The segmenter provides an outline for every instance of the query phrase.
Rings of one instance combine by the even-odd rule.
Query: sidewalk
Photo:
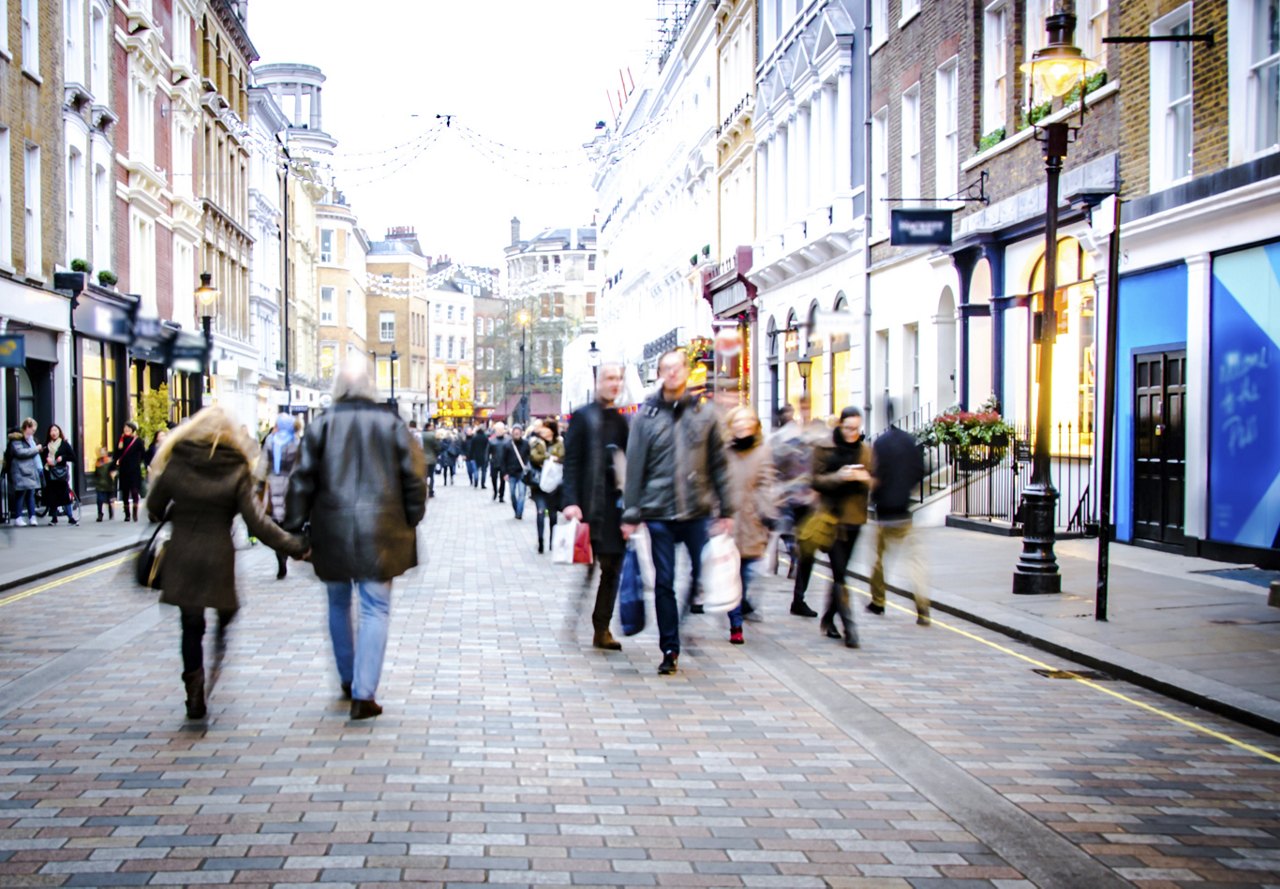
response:
[[[1022,540],[950,528],[917,528],[919,550],[928,570],[934,607],[1105,673],[1261,729],[1280,735],[1280,609],[1267,607],[1267,587],[1200,572],[1229,570],[1239,566],[1156,552],[1120,544],[1112,545],[1108,622],[1095,622],[1096,540],[1062,540],[1055,546],[1063,577],[1063,593],[1055,596],[1013,596],[1010,580]],[[117,521],[98,524],[92,518],[78,526],[0,527],[0,592],[137,546],[147,526]],[[850,571],[865,582],[874,543],[873,531],[863,538]],[[816,604],[825,596],[825,581],[814,578],[809,597]],[[887,569],[891,588],[899,578],[892,562]]]
[[[935,611],[953,614],[1106,673],[1264,730],[1280,734],[1280,609],[1267,607],[1268,587],[1205,573],[1229,571],[1240,566],[1158,552],[1122,544],[1111,545],[1108,621],[1095,621],[1097,540],[1060,540],[1055,548],[1062,575],[1062,594],[1045,596],[1016,596],[1011,593],[1012,573],[1022,547],[1022,539],[949,528],[917,528],[919,553],[926,564]],[[866,582],[874,545],[874,532],[861,540],[851,572]],[[890,586],[897,579],[892,565],[888,569]],[[810,584],[814,594],[821,584]]]

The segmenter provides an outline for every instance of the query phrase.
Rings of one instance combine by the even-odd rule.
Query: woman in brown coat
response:
[[[862,413],[857,407],[846,407],[841,413],[840,422],[828,443],[821,444],[814,450],[813,485],[820,495],[822,507],[835,516],[837,523],[835,539],[829,553],[832,583],[820,627],[829,638],[842,638],[833,621],[838,613],[844,629],[846,647],[858,648],[859,644],[845,581],[847,567],[853,553],[860,530],[866,524],[872,473],[874,469],[873,451],[862,435]]]
[[[774,491],[777,475],[771,451],[763,441],[763,430],[758,417],[749,407],[736,407],[725,418],[729,434],[727,461],[733,501],[734,539],[739,552],[743,595],[741,603],[729,613],[731,644],[744,644],[742,618],[755,610],[747,596],[753,565],[766,553],[771,531],[777,520],[777,507]]]
[[[204,609],[213,607],[218,613],[217,646],[218,658],[225,649],[226,631],[238,608],[235,581],[235,553],[231,532],[234,516],[242,515],[252,533],[275,550],[300,558],[308,551],[304,538],[284,532],[265,514],[261,500],[255,497],[250,461],[238,431],[225,410],[216,405],[204,409],[169,434],[150,465],[153,478],[145,505],[153,523],[168,512],[172,535],[160,566],[161,602],[181,608],[183,675],[188,719],[202,719],[206,714],[203,661]]]

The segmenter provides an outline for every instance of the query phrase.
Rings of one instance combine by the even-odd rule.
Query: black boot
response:
[[[280,580],[285,578],[287,574],[287,556],[281,554],[277,554],[278,571],[275,579]]]
[[[197,720],[205,718],[207,711],[205,700],[204,672],[202,668],[182,675],[186,690],[186,714],[188,719]]]

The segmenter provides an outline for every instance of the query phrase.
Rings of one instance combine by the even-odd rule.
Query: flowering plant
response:
[[[999,403],[992,397],[985,402],[975,411],[965,411],[956,405],[936,417],[921,430],[921,442],[928,445],[944,444],[964,456],[975,446],[988,446],[1001,456],[1015,432],[1014,427],[1004,420],[999,411]]]

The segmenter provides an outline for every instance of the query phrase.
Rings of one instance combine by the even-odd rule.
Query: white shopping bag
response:
[[[739,552],[731,535],[719,534],[710,538],[702,550],[700,582],[702,607],[706,613],[721,613],[733,610],[742,600],[742,591]]]
[[[646,591],[653,591],[656,584],[656,572],[653,560],[651,542],[646,525],[640,524],[630,538],[634,544],[642,581]]]
[[[552,529],[551,540],[551,550],[552,562],[556,564],[573,564],[574,546],[579,521],[572,519],[567,520],[562,517]]]
[[[563,477],[563,465],[553,458],[549,458],[543,463],[541,478],[538,486],[544,493],[552,493],[560,487]]]

